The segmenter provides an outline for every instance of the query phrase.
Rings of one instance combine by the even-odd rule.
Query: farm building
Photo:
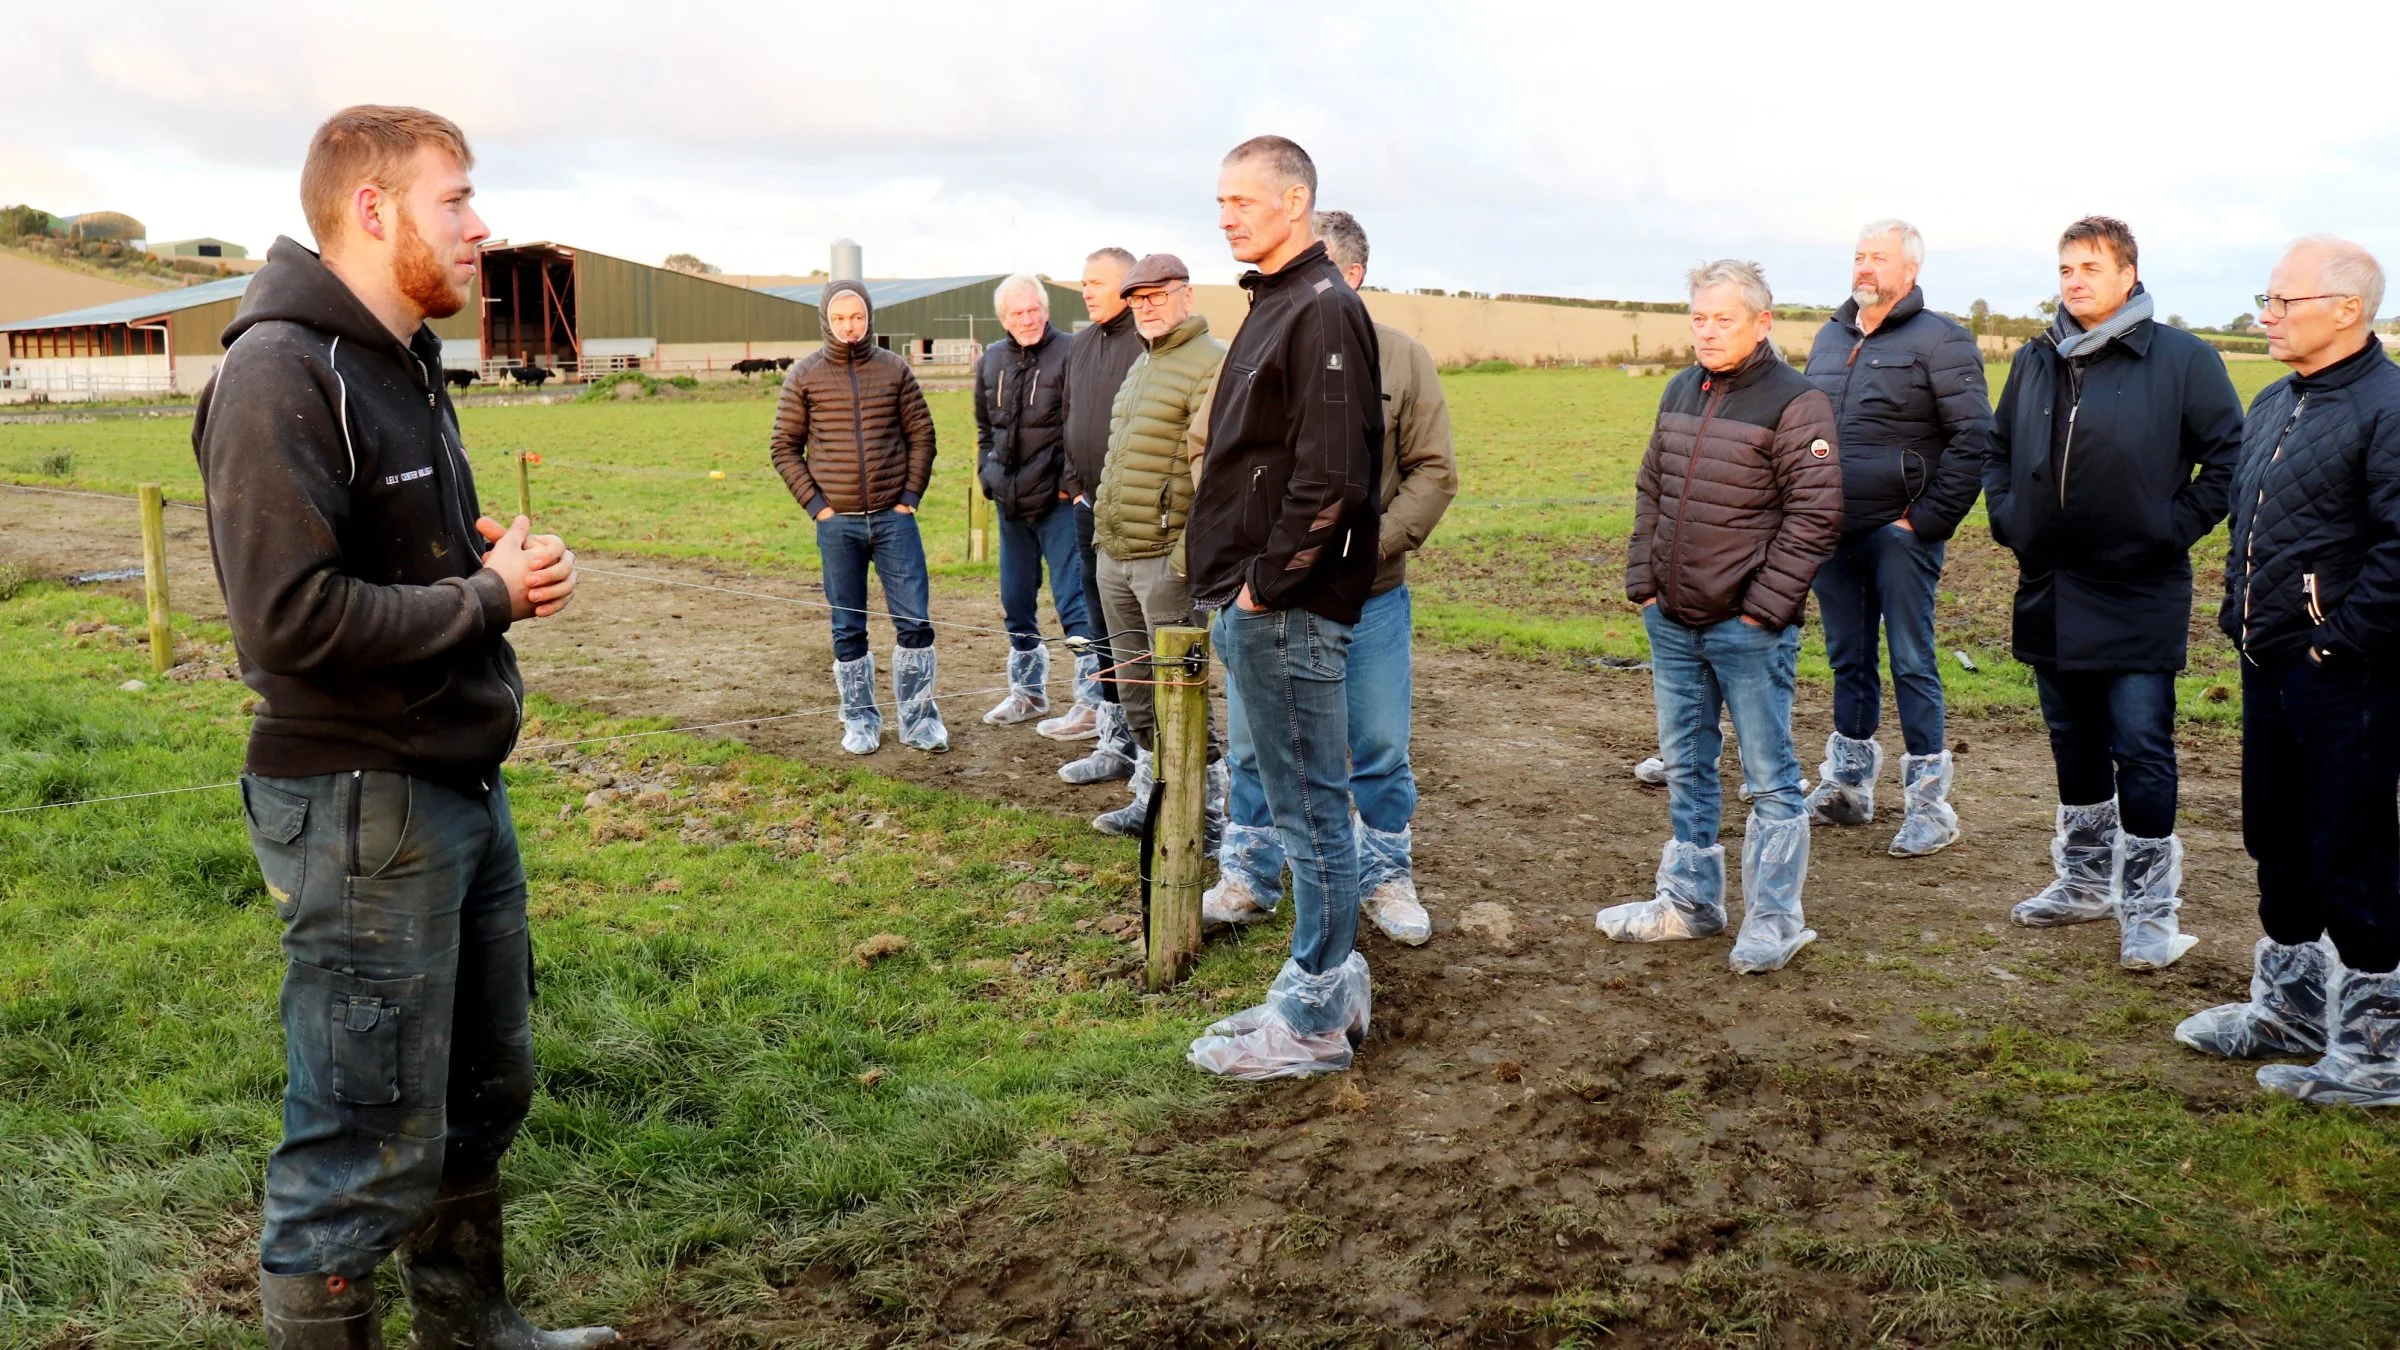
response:
[[[805,355],[821,341],[817,311],[803,302],[552,243],[489,246],[482,254],[478,288],[460,314],[431,325],[444,342],[446,366],[479,370],[488,379],[510,366],[542,366],[565,378],[633,368],[671,373],[725,371],[737,360]],[[0,395],[81,399],[108,394],[198,392],[223,356],[220,335],[235,315],[251,277],[243,276],[0,325],[8,361]]]
[[[211,237],[162,242],[150,245],[147,251],[157,257],[184,257],[245,260],[249,254],[244,246]]]
[[[936,360],[938,342],[941,357],[977,349],[1003,336],[992,297],[994,289],[1007,273],[936,278],[868,280],[864,282],[874,306],[874,324],[880,345],[921,362]],[[1068,333],[1089,320],[1079,289],[1048,282],[1053,324]],[[815,307],[827,282],[765,289],[763,293]]]

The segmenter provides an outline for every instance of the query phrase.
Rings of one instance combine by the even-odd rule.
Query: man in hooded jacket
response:
[[[929,609],[928,568],[914,515],[929,481],[936,452],[934,425],[924,396],[905,358],[874,343],[872,300],[863,283],[845,279],[829,284],[819,298],[825,343],[792,368],[785,381],[770,438],[771,459],[794,497],[815,521],[825,590],[833,611],[835,674],[842,705],[843,747],[855,754],[871,754],[879,747],[883,716],[875,698],[875,671],[867,635],[867,576],[870,566],[881,582],[886,609],[894,622],[893,683],[903,745],[935,754],[949,749],[948,734],[934,697],[937,661]]]
[[[2242,434],[2242,409],[2220,356],[2202,340],[2152,319],[2152,300],[2139,282],[2136,241],[2124,222],[2094,215],[2069,226],[2059,244],[2061,303],[2055,325],[2017,350],[1999,406],[1983,477],[1993,538],[2019,559],[2012,641],[2016,659],[2032,667],[2052,745],[2059,796],[2052,850],[2055,880],[2011,912],[2016,923],[2038,927],[2119,918],[2121,965],[2135,970],[2162,969],[2197,941],[2179,932],[2182,843],[2176,836],[2175,673],[2184,666],[2194,591],[2189,551],[2223,519]]]

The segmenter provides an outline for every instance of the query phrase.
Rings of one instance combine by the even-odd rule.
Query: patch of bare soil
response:
[[[2046,741],[2030,717],[1953,720],[1963,841],[1930,860],[1887,857],[1900,794],[1887,775],[1873,827],[1816,832],[1806,902],[1819,939],[1780,974],[1741,978],[1725,967],[1730,938],[1640,948],[1607,943],[1592,928],[1596,908],[1648,895],[1666,825],[1665,801],[1628,772],[1656,743],[1647,675],[1421,650],[1417,675],[1418,869],[1437,935],[1417,950],[1362,933],[1377,984],[1374,1029],[1351,1075],[1227,1091],[1219,1116],[1111,1150],[1063,1151],[1049,1202],[963,1210],[896,1268],[805,1271],[771,1307],[724,1318],[667,1310],[633,1329],[633,1345],[898,1344],[1552,1343],[1577,1333],[1714,1345],[1772,1323],[1789,1344],[1866,1334],[1870,1281],[1825,1257],[1892,1238],[1961,1233],[2046,1273],[2101,1261],[2026,1200],[2037,1180],[2011,1171],[2003,1141],[2024,1128],[2008,1100],[1949,1101],[1926,1067],[1973,1068],[1946,1030],[2006,1023],[2082,1039],[2107,1060],[2211,1103],[2247,1098],[2250,1069],[2186,1055],[2165,1034],[2174,1016],[2242,991],[2255,927],[2230,740],[2185,737],[2186,926],[2203,944],[2171,971],[2137,977],[2116,968],[2113,925],[2026,932],[2007,923],[2008,907],[2046,881],[2053,795]],[[612,711],[707,724],[832,705],[830,640],[823,610],[590,573],[569,612],[514,634],[534,688]],[[1081,817],[1117,805],[1123,788],[1063,785],[1053,770],[1084,750],[977,721],[997,693],[944,698],[956,750],[928,757],[887,742],[863,767],[842,753],[829,716],[727,729],[762,748]],[[0,554],[54,574],[124,563],[131,507],[0,493]],[[952,629],[941,641],[944,690],[1002,685],[1003,638]],[[821,599],[804,581],[587,555],[585,563],[656,578]],[[169,517],[179,606],[202,611],[208,569],[197,515]],[[995,598],[948,582],[936,590],[937,619],[997,629]],[[1805,689],[1797,728],[1810,774],[1829,724],[1826,691]],[[1742,808],[1727,778],[1727,854],[1738,858]]]

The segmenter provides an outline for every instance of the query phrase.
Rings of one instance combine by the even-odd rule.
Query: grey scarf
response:
[[[2052,330],[2060,357],[2070,359],[2078,356],[2096,354],[2109,342],[2124,335],[2139,323],[2152,318],[2154,311],[2153,301],[2144,288],[2137,284],[2126,303],[2114,314],[2095,328],[2085,330],[2061,305]]]

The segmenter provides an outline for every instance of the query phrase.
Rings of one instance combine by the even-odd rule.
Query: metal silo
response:
[[[860,245],[847,238],[841,238],[832,244],[829,280],[863,280],[863,253]]]

